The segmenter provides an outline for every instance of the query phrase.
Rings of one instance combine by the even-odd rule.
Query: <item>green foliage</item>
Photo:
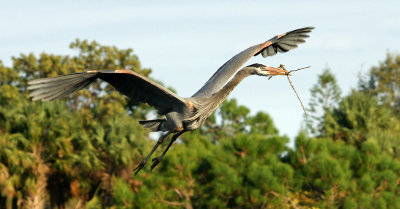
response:
[[[51,76],[83,70],[95,66],[99,69],[110,68],[134,68],[142,73],[147,74],[151,71],[145,69],[141,72],[139,62],[136,56],[131,54],[132,50],[119,50],[114,47],[107,47],[101,46],[95,42],[90,43],[77,40],[71,47],[81,50],[79,55],[74,57],[50,55],[42,53],[38,59],[32,54],[14,58],[14,66],[11,70],[2,66],[2,84],[0,88],[0,101],[1,105],[0,114],[0,154],[1,164],[4,169],[2,181],[2,196],[6,198],[7,207],[11,208],[13,203],[23,207],[30,207],[30,199],[39,199],[47,205],[60,207],[73,197],[79,199],[78,204],[86,202],[90,205],[113,205],[112,196],[111,181],[113,176],[129,179],[131,167],[137,163],[142,156],[139,151],[150,145],[145,132],[132,117],[127,116],[126,99],[108,87],[97,84],[101,90],[95,90],[83,91],[64,100],[46,103],[36,102],[30,102],[25,92],[27,79],[35,77]],[[145,109],[129,106],[139,112]]]
[[[400,162],[398,149],[400,141],[400,122],[396,110],[396,100],[398,81],[393,79],[383,88],[382,83],[387,82],[386,74],[396,75],[396,60],[390,55],[384,63],[370,71],[375,85],[354,90],[342,99],[334,77],[328,70],[323,72],[313,90],[313,99],[310,105],[315,110],[315,119],[318,125],[313,138],[302,132],[296,139],[294,150],[286,146],[290,139],[280,135],[270,116],[262,111],[252,115],[249,109],[233,99],[225,101],[219,110],[209,118],[201,129],[186,133],[177,141],[159,166],[152,173],[147,166],[138,176],[132,176],[132,170],[149,151],[155,142],[148,137],[148,132],[138,125],[137,121],[153,111],[146,105],[139,105],[116,92],[111,87],[100,82],[89,88],[59,101],[43,103],[29,101],[26,90],[26,80],[92,69],[110,69],[127,68],[149,77],[151,70],[141,68],[139,60],[131,49],[122,50],[92,42],[76,40],[70,47],[78,52],[76,56],[62,56],[43,53],[38,57],[32,54],[13,57],[13,67],[4,67],[0,61],[0,208],[400,208]],[[165,144],[155,153],[156,157],[165,148]]]
[[[372,67],[368,74],[366,78],[360,80],[360,89],[369,93],[377,97],[380,101],[390,105],[394,110],[398,114],[400,114],[400,55],[393,55],[388,53],[386,59],[377,66]]]
[[[322,208],[338,207],[351,208],[380,208],[384,207],[395,208],[400,207],[398,195],[400,191],[398,187],[400,179],[399,175],[400,161],[386,154],[382,153],[378,146],[371,142],[364,143],[360,149],[351,145],[347,144],[342,141],[332,141],[330,138],[310,139],[303,134],[296,139],[296,150],[289,152],[289,160],[295,168],[295,185],[301,193],[302,198],[300,204],[311,207],[317,205]]]
[[[323,72],[318,78],[317,84],[315,84],[311,90],[311,99],[309,105],[310,106],[307,110],[309,114],[306,121],[307,125],[307,129],[309,133],[315,136],[321,136],[325,134],[325,130],[323,124],[326,114],[336,108],[340,99],[341,90],[337,84],[336,78],[331,72],[329,68],[325,68]]]
[[[380,144],[384,149],[388,149],[387,151],[392,153],[396,150],[389,151],[398,145],[400,138],[400,127],[399,118],[393,115],[393,113],[391,109],[384,105],[380,105],[376,99],[368,94],[361,92],[353,91],[351,95],[343,99],[340,105],[333,114],[328,116],[332,118],[324,124],[328,136],[331,136],[335,139],[341,139],[360,147],[362,143],[368,140],[373,140]],[[391,148],[388,147],[384,148],[391,141],[394,143]]]

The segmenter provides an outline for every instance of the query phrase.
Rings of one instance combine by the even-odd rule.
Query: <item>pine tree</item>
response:
[[[391,106],[400,117],[400,55],[397,55],[388,53],[384,61],[379,63],[379,65],[372,67],[367,75],[367,78],[361,78],[359,83],[360,85],[360,89],[369,93],[377,97],[379,101],[387,104]]]
[[[340,97],[341,91],[337,83],[335,76],[331,73],[329,68],[325,68],[323,72],[318,78],[317,84],[315,84],[311,90],[311,100],[309,104],[309,108],[307,110],[309,113],[308,118],[306,118],[307,129],[310,134],[314,136],[321,136],[325,134],[323,123],[325,119],[326,114],[330,113],[333,109],[337,107]]]
[[[296,149],[288,152],[288,160],[294,170],[292,185],[291,186],[293,195],[298,201],[298,205],[307,208],[315,207],[322,208],[396,208],[400,207],[400,200],[399,196],[400,192],[398,188],[399,181],[400,161],[381,151],[378,145],[371,141],[365,142],[359,148],[353,145],[340,140],[335,141],[331,138],[326,137],[322,138],[309,138],[304,134],[300,134],[296,139]]]

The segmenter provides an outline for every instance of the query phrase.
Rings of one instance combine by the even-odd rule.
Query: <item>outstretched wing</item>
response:
[[[28,82],[28,90],[33,90],[30,95],[34,100],[50,101],[64,97],[74,92],[84,88],[93,82],[98,78],[104,80],[110,84],[120,92],[138,102],[147,103],[157,109],[158,113],[162,115],[167,113],[173,109],[180,108],[187,105],[185,100],[164,87],[145,77],[139,74],[129,70],[101,70],[99,71],[89,71],[80,73],[76,73],[50,78],[45,78],[34,80]]]
[[[273,56],[278,52],[286,52],[297,47],[298,44],[305,42],[305,38],[309,37],[308,33],[312,31],[315,27],[306,27],[295,30],[276,36],[265,42],[251,47],[239,53],[229,60],[215,72],[213,76],[209,79],[203,87],[192,96],[195,97],[208,97],[210,96],[222,88],[222,87],[231,76],[247,61],[253,56],[256,56],[261,53],[263,57]]]

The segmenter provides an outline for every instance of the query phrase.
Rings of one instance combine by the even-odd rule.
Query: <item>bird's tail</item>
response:
[[[28,82],[28,90],[32,90],[29,96],[32,97],[33,101],[39,100],[46,101],[50,101],[64,97],[74,92],[84,88],[96,80],[97,76],[96,73],[89,73],[84,72],[80,73],[76,73],[55,77],[32,80]]]
[[[139,124],[143,125],[143,127],[148,128],[151,130],[149,131],[155,132],[160,130],[161,126],[161,124],[166,120],[164,119],[155,119],[153,120],[147,120],[139,121]]]

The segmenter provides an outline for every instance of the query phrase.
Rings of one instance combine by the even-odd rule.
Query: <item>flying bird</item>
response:
[[[168,150],[175,140],[185,132],[194,130],[199,128],[205,121],[221,104],[238,84],[245,78],[251,75],[265,76],[268,77],[279,75],[288,75],[287,71],[280,67],[276,68],[256,63],[239,69],[242,65],[252,57],[260,54],[264,57],[272,56],[278,53],[286,52],[297,47],[301,43],[305,42],[305,38],[309,37],[308,33],[312,31],[315,27],[305,27],[288,32],[274,37],[265,42],[250,47],[236,55],[229,60],[218,69],[204,85],[192,97],[186,98],[181,97],[153,81],[137,73],[130,70],[93,70],[54,77],[32,80],[28,82],[28,90],[33,90],[30,94],[32,100],[51,101],[64,97],[72,93],[82,89],[99,79],[107,82],[120,92],[135,101],[149,104],[157,110],[158,115],[163,116],[158,119],[139,121],[140,124],[154,132],[163,132],[155,145],[147,156],[134,170],[136,174],[144,167],[153,153],[169,134],[173,134],[168,145],[160,156],[152,159],[151,170],[160,163]],[[234,74],[234,78],[230,79]]]

